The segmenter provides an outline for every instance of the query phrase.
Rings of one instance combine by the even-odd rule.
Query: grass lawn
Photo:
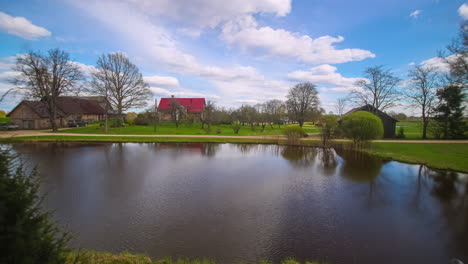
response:
[[[11,120],[11,118],[9,117],[3,117],[5,118],[0,118],[0,123],[10,122]]]
[[[180,124],[178,128],[172,123],[169,122],[158,125],[155,132],[153,126],[142,126],[134,125],[117,128],[113,128],[109,127],[109,131],[107,134],[136,135],[205,135],[226,135],[251,136],[274,135],[282,134],[282,128],[285,126],[278,127],[277,125],[272,128],[266,125],[264,133],[260,127],[255,126],[253,131],[249,126],[244,126],[240,129],[238,134],[235,134],[230,125],[211,125],[211,131],[207,132],[206,130],[201,128],[201,124],[195,123],[190,125],[186,124]],[[104,128],[97,124],[91,124],[85,127],[73,128],[59,131],[65,133],[97,134],[105,134]],[[313,125],[307,124],[303,126],[306,133],[318,133],[319,129]]]
[[[217,262],[209,259],[194,259],[182,258],[176,259],[166,258],[154,261],[148,257],[144,255],[140,254],[132,254],[124,252],[125,253],[114,254],[106,252],[84,251],[82,252],[71,252],[66,255],[66,260],[65,264],[112,264],[183,264],[214,264]],[[290,258],[280,262],[283,264],[300,264],[302,263]],[[272,262],[266,261],[260,261],[259,264],[272,264]],[[319,264],[319,262],[304,262],[304,264]]]
[[[374,155],[395,160],[412,163],[419,163],[427,165],[434,168],[445,169],[449,169],[464,172],[468,172],[468,143],[396,143],[388,142],[382,143],[373,142],[369,148],[364,150]]]

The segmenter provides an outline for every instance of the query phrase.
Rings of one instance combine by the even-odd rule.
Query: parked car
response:
[[[7,122],[5,123],[1,123],[0,126],[0,130],[14,130],[19,129],[19,126],[18,125],[11,122]]]
[[[85,121],[81,120],[69,120],[68,123],[68,127],[77,127],[86,126],[89,124]]]

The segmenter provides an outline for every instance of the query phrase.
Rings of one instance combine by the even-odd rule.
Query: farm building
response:
[[[68,120],[83,120],[89,122],[103,120],[105,115],[105,110],[101,104],[96,100],[84,99],[76,97],[59,97],[57,100],[57,117],[56,121],[59,127],[63,127],[67,125]],[[16,106],[7,116],[11,117],[11,121],[16,124],[22,129],[46,129],[51,127],[49,117],[49,113],[47,103],[43,101],[34,101],[24,100]]]
[[[173,101],[182,106],[186,114],[190,114],[190,115],[194,116],[195,120],[199,121],[201,119],[204,108],[206,103],[205,98],[176,98],[173,96],[170,98],[161,98],[158,108],[160,115],[161,120],[165,120],[166,121],[171,120],[171,105]]]
[[[359,111],[366,111],[371,113],[379,117],[382,121],[384,129],[384,138],[391,138],[395,136],[396,124],[397,120],[396,119],[381,111],[370,105],[366,105],[361,107],[355,108],[351,110],[344,114],[344,115],[348,115],[354,112]]]

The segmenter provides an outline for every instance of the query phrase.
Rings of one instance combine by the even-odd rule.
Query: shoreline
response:
[[[435,141],[409,140],[377,140],[371,142],[369,147],[357,150],[383,159],[408,163],[413,164],[422,164],[434,169],[439,169],[450,170],[463,173],[468,173],[468,140]],[[161,143],[165,142],[172,143],[230,143],[253,144],[269,144],[320,147],[320,138],[304,138],[300,140],[299,144],[288,144],[287,139],[282,136],[225,136],[191,135],[173,135],[169,136],[163,135],[114,135],[64,134],[57,133],[60,135],[51,134],[32,136],[0,137],[0,144],[27,142],[94,142],[117,143],[121,142],[126,143]],[[336,140],[331,143],[332,147],[349,143],[349,140]],[[440,151],[442,147],[449,150]]]

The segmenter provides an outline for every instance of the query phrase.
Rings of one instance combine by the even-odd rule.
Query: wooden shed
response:
[[[364,106],[355,108],[351,110],[344,114],[344,115],[348,115],[354,112],[359,111],[366,111],[371,113],[379,117],[382,121],[384,129],[384,138],[392,138],[395,136],[396,128],[396,123],[399,121],[384,112],[377,109],[371,105],[366,105]]]
[[[98,121],[104,119],[105,111],[101,105],[96,101],[72,97],[59,97],[57,100],[57,115],[56,122],[59,127],[63,127],[67,125],[68,120],[82,120],[90,122]],[[49,113],[47,105],[44,101],[34,101],[24,100],[16,106],[7,116],[10,117],[12,122],[18,125],[20,129],[46,129],[51,127],[49,117]]]

